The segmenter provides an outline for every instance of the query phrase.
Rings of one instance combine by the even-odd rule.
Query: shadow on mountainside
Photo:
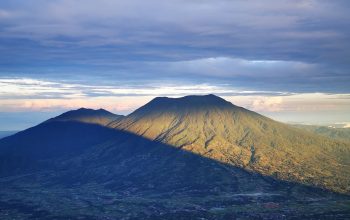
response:
[[[70,121],[55,121],[51,122],[45,122],[33,127],[17,133],[17,134],[4,138],[0,140],[0,176],[10,175],[36,170],[47,169],[53,167],[58,159],[69,158],[82,153],[89,148],[114,137],[115,131],[99,125]]]
[[[335,208],[329,204],[339,200],[348,202],[348,197],[310,186],[284,181],[254,173],[159,142],[150,140],[128,132],[85,123],[64,121],[44,123],[9,137],[0,140],[0,187],[0,217],[6,212],[10,217],[37,214],[38,209],[41,218],[80,217],[87,218],[102,217],[125,217],[129,213],[133,213],[129,218],[155,218],[160,216],[171,219],[183,216],[220,218],[223,211],[239,216],[258,217],[270,216],[271,209],[279,216],[293,211],[293,216],[309,213],[317,215],[324,212],[350,216],[350,209]]]

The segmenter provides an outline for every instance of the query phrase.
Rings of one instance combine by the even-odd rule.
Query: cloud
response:
[[[8,115],[17,115],[21,113],[28,116],[27,120],[22,115],[23,121],[12,124],[13,120],[3,120],[4,123],[3,128],[9,127],[17,129],[27,127],[34,124],[53,116],[68,110],[75,109],[83,107],[96,109],[103,108],[119,114],[128,114],[157,96],[162,96],[177,97],[187,95],[212,93],[221,96],[234,104],[263,114],[278,120],[285,121],[316,123],[325,122],[346,121],[350,120],[349,116],[350,102],[350,93],[341,94],[313,93],[293,93],[282,91],[264,91],[233,89],[232,86],[223,84],[184,84],[174,83],[176,84],[153,83],[140,85],[136,84],[118,85],[119,86],[95,84],[73,83],[69,81],[53,81],[31,78],[0,78],[0,118],[7,118]],[[38,116],[34,123],[30,119],[32,114]],[[36,112],[43,113],[40,117]]]
[[[341,93],[348,92],[350,76],[346,70],[336,68],[322,64],[283,60],[252,60],[239,58],[225,57],[211,57],[182,61],[146,61],[130,62],[123,65],[114,67],[119,69],[118,73],[111,73],[111,78],[115,75],[122,75],[121,72],[126,72],[130,75],[123,75],[124,79],[146,81],[150,80],[167,82],[170,81],[177,82],[186,80],[189,83],[207,83],[228,84],[235,88],[239,88],[242,90],[263,90],[297,92],[326,92]]]
[[[245,107],[252,110],[264,113],[269,112],[295,112],[344,111],[350,110],[350,94],[303,93],[292,93],[281,91],[260,91],[233,89],[231,86],[223,84],[184,84],[180,85],[176,84],[162,84],[127,85],[120,86],[83,84],[81,83],[57,82],[28,78],[0,78],[0,112],[19,111],[53,111],[59,109],[65,110],[83,107],[94,108],[105,108],[112,111],[120,113],[128,113],[146,103],[153,98],[157,96],[163,96],[176,97],[197,94],[215,94],[221,96],[237,105]]]
[[[3,3],[3,11],[11,11],[18,15],[2,22],[3,38],[24,39],[35,42],[47,49],[53,49],[58,52],[64,51],[69,53],[66,59],[77,53],[82,57],[86,57],[85,51],[92,47],[97,47],[96,54],[88,53],[89,58],[101,57],[105,53],[104,59],[111,57],[116,58],[116,50],[121,49],[126,57],[137,54],[142,54],[152,60],[165,59],[190,59],[220,56],[232,56],[247,59],[262,60],[266,59],[275,60],[320,61],[329,62],[338,60],[346,54],[349,47],[347,25],[349,4],[344,1],[302,1],[272,0],[267,2],[255,1],[215,1],[178,0],[167,2],[159,0],[152,0],[145,2],[134,0],[126,1],[118,1],[102,0],[98,2],[91,0],[56,0],[52,1],[36,0],[21,1],[15,0],[10,4]]]
[[[101,85],[108,81],[113,83],[130,82],[142,84],[151,81],[156,82],[160,81],[193,84],[224,83],[243,90],[264,90],[296,92],[323,92],[344,93],[349,92],[349,65],[350,50],[349,11],[350,5],[347,1],[309,0],[287,1],[288,0],[252,1],[230,1],[224,0],[214,1],[180,0],[170,1],[152,0],[143,2],[135,0],[126,1],[60,0],[47,1],[43,0],[13,1],[1,1],[0,6],[0,77],[32,77],[54,80],[62,78],[74,80],[100,81]]]
[[[281,111],[282,109],[282,104],[283,98],[281,97],[264,97],[262,98],[253,100],[252,107],[255,111],[264,112],[268,111],[269,112]]]
[[[80,107],[103,107],[117,111],[128,112],[155,96],[176,96],[213,93],[229,98],[237,104],[258,111],[277,114],[284,112],[312,112],[329,111],[337,112],[339,121],[348,121],[350,84],[350,29],[349,1],[315,0],[270,0],[266,1],[254,0],[217,1],[203,0],[175,0],[171,1],[155,0],[144,1],[96,0],[13,0],[0,2],[0,111],[47,111]]]
[[[346,123],[343,127],[344,128],[350,128],[350,123]]]
[[[78,85],[70,84],[59,83],[48,81],[39,80],[27,78],[0,78],[0,98],[6,99],[27,98],[48,98],[52,97],[59,98],[67,98],[80,97],[84,96],[82,92]],[[87,87],[82,85],[80,87]]]
[[[103,108],[113,112],[117,112],[122,114],[127,113],[136,108],[148,102],[152,98],[144,96],[142,97],[128,96],[123,97],[99,97],[87,98],[53,99],[28,99],[6,100],[1,100],[2,105],[1,112],[20,112],[27,111],[25,112],[39,111],[43,112],[48,111],[48,112],[53,111],[63,110],[76,109],[83,107],[95,109]]]
[[[142,85],[135,85],[131,84],[127,85],[109,85],[91,84],[74,83],[62,81],[52,81],[28,78],[0,78],[0,99],[62,99],[81,98],[115,96],[180,96],[192,94],[205,94],[214,93],[220,95],[235,95],[237,94],[242,95],[263,94],[267,95],[271,94],[278,95],[284,95],[289,94],[284,92],[265,91],[239,90],[234,89],[227,85],[223,84],[219,85],[211,84],[184,84],[180,85],[176,84],[156,83],[150,83]]]
[[[238,94],[234,96],[222,96],[226,99],[237,105],[242,106],[251,110],[266,114],[273,117],[279,114],[276,113],[292,113],[300,116],[307,115],[313,113],[315,117],[321,113],[326,113],[332,115],[340,113],[343,114],[348,114],[350,107],[350,94],[337,94],[315,93],[299,93],[295,94],[288,94],[281,96],[276,96],[275,94],[265,95],[258,94],[242,96]]]
[[[313,72],[320,69],[316,64],[312,64],[300,62],[293,61],[273,60],[249,60],[237,58],[223,57],[213,57],[207,58],[185,61],[171,62],[163,62],[163,68],[174,73],[179,72],[184,72],[199,75],[205,75],[221,77],[244,76],[249,77],[277,77],[282,75],[285,77],[292,74],[297,75]]]

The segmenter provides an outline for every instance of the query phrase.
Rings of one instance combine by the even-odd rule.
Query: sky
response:
[[[316,124],[350,122],[350,2],[346,0],[250,0],[168,0],[129,1],[109,0],[2,0],[0,7],[0,130],[19,130],[27,128],[65,111],[82,107],[95,108],[104,108],[118,114],[128,114],[157,96],[177,97],[194,94],[216,94],[236,104],[284,122]]]

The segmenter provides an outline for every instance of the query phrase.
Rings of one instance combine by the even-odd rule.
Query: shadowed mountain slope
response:
[[[182,218],[197,219],[201,218],[212,219],[234,219],[238,217],[249,218],[280,218],[286,215],[297,217],[318,214],[329,213],[333,216],[339,215],[350,216],[348,208],[335,208],[331,205],[336,201],[340,204],[346,203],[348,198],[340,195],[295,183],[286,182],[247,171],[243,169],[167,145],[157,141],[153,141],[125,131],[113,130],[113,137],[94,146],[86,145],[86,149],[77,154],[58,154],[42,157],[36,157],[39,163],[47,166],[17,175],[0,178],[0,217],[14,217],[21,219],[30,217],[37,219],[98,219],[102,216],[107,219],[173,219],[177,216]],[[263,208],[271,203],[291,207],[273,213],[267,208]],[[310,211],[309,207],[316,206],[320,208]],[[226,212],[215,212],[215,207]],[[16,155],[27,154],[26,152],[20,152]],[[33,147],[32,150],[42,150]]]
[[[140,191],[149,190],[160,192],[168,192],[173,191],[181,194],[182,191],[204,193],[209,190],[214,192],[249,193],[263,192],[270,193],[281,190],[280,194],[291,187],[295,187],[309,191],[312,195],[314,190],[297,184],[292,184],[249,172],[238,167],[229,165],[191,152],[182,150],[155,140],[151,140],[129,132],[76,121],[50,121],[38,125],[9,137],[0,140],[0,177],[9,177],[19,175],[32,175],[36,176],[33,183],[40,179],[49,186],[61,185],[68,186],[79,184],[85,185],[95,182],[114,190],[127,189],[133,188]]]
[[[213,96],[192,96],[179,99],[158,98],[126,117],[122,117],[108,125],[114,128],[78,121],[75,116],[72,120],[50,120],[31,128],[0,140],[0,218],[9,219],[123,219],[201,219],[233,219],[237,218],[256,219],[283,219],[286,215],[297,218],[315,217],[327,215],[333,217],[350,217],[348,197],[317,188],[294,182],[285,181],[279,176],[261,172],[261,161],[270,159],[273,166],[279,163],[280,156],[288,152],[293,160],[295,153],[278,145],[265,149],[270,137],[269,129],[288,129],[288,133],[299,131],[234,105],[220,98]],[[282,140],[286,133],[273,133],[277,142]],[[322,147],[308,145],[317,153]],[[264,155],[269,149],[274,158]],[[290,169],[301,168],[298,164]],[[301,153],[306,148],[298,148]],[[271,212],[271,207],[279,209]],[[291,161],[289,157],[283,161]],[[347,171],[343,170],[345,176]]]
[[[14,175],[12,174],[27,172],[31,170],[36,170],[45,169],[52,166],[57,162],[56,158],[67,158],[81,153],[90,147],[108,140],[114,136],[115,131],[102,126],[119,117],[102,109],[98,110],[86,109],[79,109],[64,113],[64,114],[48,120],[38,125],[4,138],[0,140],[0,175]]]
[[[18,132],[19,131],[0,131],[0,139],[14,134]]]
[[[280,179],[321,187],[344,193],[350,193],[350,147],[348,143],[329,139],[309,133],[285,124],[277,122],[256,113],[234,105],[214,95],[205,96],[190,96],[179,98],[156,98],[144,106],[127,116],[110,123],[109,127],[134,133],[150,139],[162,142],[221,162]]]

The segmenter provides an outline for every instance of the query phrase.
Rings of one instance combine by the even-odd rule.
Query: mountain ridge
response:
[[[133,219],[168,219],[181,218],[198,219],[202,218],[211,219],[283,219],[287,216],[294,219],[317,218],[325,216],[344,218],[350,217],[348,189],[349,171],[347,167],[349,145],[316,135],[306,134],[301,130],[275,121],[212,96],[194,97],[179,99],[159,98],[124,117],[119,117],[107,125],[86,122],[79,117],[71,117],[71,113],[44,122],[36,126],[0,140],[0,217],[19,219],[27,218],[29,214],[36,218],[53,219],[97,219],[103,216],[110,219],[121,219],[127,217]],[[73,114],[87,111],[80,109]]]
[[[98,124],[104,126],[115,120],[120,117],[124,117],[123,116],[114,114],[106,110],[101,108],[96,110],[87,108],[80,108],[75,110],[71,110],[48,120],[46,121],[75,121],[94,124]]]
[[[179,98],[156,98],[127,116],[110,123],[108,127],[127,131],[147,138],[151,140],[155,140],[214,159],[266,175],[273,176],[280,179],[299,182],[304,184],[313,185],[330,189],[340,192],[350,192],[350,172],[345,168],[350,166],[350,148],[348,143],[332,140],[305,132],[291,126],[273,120],[259,114],[235,105],[213,95],[207,96],[190,96]],[[209,96],[211,101],[206,101]]]
[[[254,172],[279,179],[320,187],[343,193],[350,193],[350,171],[346,168],[350,167],[350,148],[347,142],[333,140],[306,132],[294,127],[275,121],[257,113],[235,105],[215,95],[206,95],[204,96],[188,96],[177,98],[158,97],[126,116],[119,116],[102,109],[96,110],[82,108],[66,112],[39,125],[41,127],[46,124],[57,123],[62,129],[59,134],[64,134],[63,126],[69,127],[69,123],[64,124],[64,122],[79,122],[106,127],[106,131],[99,129],[109,135],[113,135],[107,129],[114,129],[129,132],[143,137],[152,141],[156,141],[209,158]],[[23,132],[19,132],[16,137],[22,137]],[[85,129],[85,127],[79,124],[79,129]],[[5,138],[4,143],[13,136]],[[74,138],[74,134],[68,137]]]

